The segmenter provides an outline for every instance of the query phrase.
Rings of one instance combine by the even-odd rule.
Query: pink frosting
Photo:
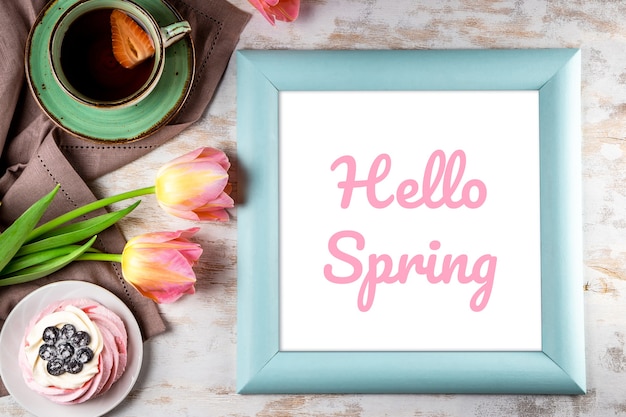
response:
[[[29,324],[25,332],[25,336],[20,347],[20,353],[19,362],[25,382],[32,389],[56,403],[69,404],[81,403],[104,393],[120,378],[126,368],[127,358],[127,332],[121,319],[114,313],[100,304],[90,299],[73,299],[51,304],[38,314]],[[28,363],[24,349],[27,347],[26,337],[36,323],[48,314],[64,310],[67,305],[72,305],[84,311],[90,319],[99,329],[102,335],[103,343],[103,348],[98,358],[91,359],[98,360],[98,373],[80,387],[76,389],[65,389],[53,386],[43,386],[34,380],[32,368]]]

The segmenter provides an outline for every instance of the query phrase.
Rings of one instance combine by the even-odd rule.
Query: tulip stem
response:
[[[31,231],[27,237],[26,242],[31,241],[63,224],[86,214],[90,212],[127,199],[154,193],[156,188],[153,186],[148,187],[126,192],[116,195],[98,200],[80,207],[47,222]]]
[[[121,263],[122,259],[122,254],[96,253],[85,253],[75,259],[78,261],[101,261],[116,262]]]

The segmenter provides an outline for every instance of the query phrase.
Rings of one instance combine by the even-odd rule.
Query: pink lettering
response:
[[[387,177],[391,169],[392,158],[387,154],[381,154],[377,156],[370,167],[367,179],[356,180],[356,162],[353,156],[347,155],[342,156],[335,160],[331,166],[332,172],[342,164],[346,164],[346,180],[338,182],[338,188],[343,189],[341,208],[349,208],[355,188],[364,188],[368,203],[375,208],[387,208],[395,199],[401,207],[409,209],[416,208],[423,205],[430,208],[438,208],[444,206],[455,209],[464,206],[471,209],[480,208],[486,200],[487,194],[486,186],[481,180],[472,179],[462,184],[467,162],[465,153],[461,150],[455,150],[447,159],[444,150],[435,150],[428,159],[423,176],[421,196],[418,196],[419,190],[419,183],[414,179],[406,179],[398,185],[395,196],[390,195],[381,200],[377,197],[376,186]]]
[[[328,245],[329,252],[337,259],[350,265],[353,269],[353,273],[346,277],[339,277],[333,273],[333,269],[331,265],[325,265],[324,272],[325,278],[334,283],[341,284],[350,283],[356,281],[362,275],[362,267],[360,261],[356,258],[341,251],[337,246],[339,241],[343,238],[352,238],[355,242],[356,249],[360,251],[364,249],[365,241],[362,235],[353,231],[342,231],[334,234],[330,239]]]
[[[358,232],[346,230],[335,233],[330,239],[328,246],[331,255],[336,259],[349,265],[352,269],[352,273],[348,276],[340,277],[334,274],[332,264],[325,264],[324,269],[324,276],[329,281],[338,284],[347,284],[352,283],[363,277],[357,299],[357,305],[360,311],[365,312],[369,311],[373,304],[378,284],[406,283],[409,274],[412,270],[418,275],[424,275],[430,284],[442,283],[447,284],[451,283],[455,272],[457,281],[461,284],[475,283],[481,285],[470,300],[469,305],[472,311],[479,312],[485,309],[490,299],[494,281],[497,258],[487,254],[478,258],[470,269],[468,262],[468,256],[464,254],[454,257],[449,254],[445,255],[438,268],[438,254],[433,253],[426,257],[422,254],[418,254],[411,257],[407,254],[402,254],[399,259],[395,275],[393,272],[394,262],[390,255],[384,254],[370,254],[368,258],[367,272],[363,275],[363,266],[358,257],[346,253],[338,248],[339,242],[344,239],[353,240],[357,251],[362,252],[365,248],[365,238]],[[440,250],[441,243],[434,239],[429,246],[432,251]]]
[[[367,180],[356,180],[356,163],[353,157],[348,155],[338,158],[331,166],[331,170],[335,170],[341,163],[345,163],[347,167],[347,171],[346,180],[338,183],[338,187],[344,189],[341,205],[342,208],[349,208],[353,190],[356,187],[365,187],[368,201],[374,208],[384,208],[390,205],[393,200],[393,196],[389,196],[386,200],[380,201],[376,196],[375,190],[376,184],[382,181],[389,173],[391,166],[391,160],[388,154],[380,154],[374,161],[370,168]],[[382,161],[384,165],[382,173],[379,172]]]

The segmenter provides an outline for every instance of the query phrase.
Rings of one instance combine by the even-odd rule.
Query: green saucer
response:
[[[39,15],[33,26],[26,45],[26,72],[29,85],[40,106],[51,119],[62,128],[79,137],[102,142],[123,142],[141,139],[153,133],[168,122],[180,109],[189,93],[194,75],[195,53],[191,39],[188,35],[166,49],[164,71],[155,89],[144,99],[135,105],[117,109],[93,107],[76,101],[65,93],[53,77],[48,47],[55,23],[69,7],[81,0],[53,0],[48,3]],[[175,9],[164,0],[135,0],[135,2],[146,9],[162,27],[183,19]]]

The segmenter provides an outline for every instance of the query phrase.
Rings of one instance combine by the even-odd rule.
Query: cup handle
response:
[[[160,28],[162,38],[164,47],[166,48],[176,42],[182,38],[191,31],[190,24],[186,21],[181,21],[172,24],[165,27]]]

